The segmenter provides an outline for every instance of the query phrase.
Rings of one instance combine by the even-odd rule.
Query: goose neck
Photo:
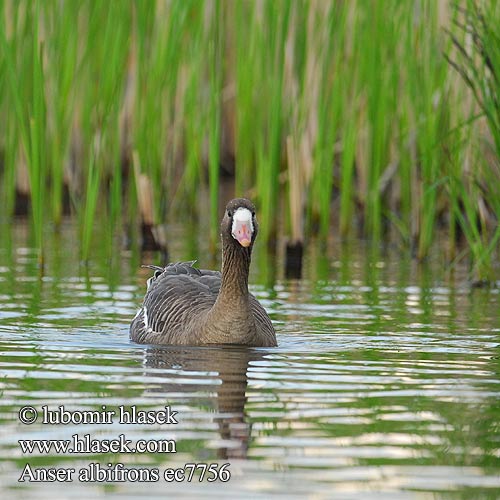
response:
[[[233,245],[227,245],[223,248],[222,259],[222,276],[220,294],[221,296],[229,295],[234,300],[238,298],[248,298],[248,282],[250,263],[250,249]]]

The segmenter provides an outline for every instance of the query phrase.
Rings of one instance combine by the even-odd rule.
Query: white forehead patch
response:
[[[251,231],[253,232],[253,230],[252,213],[247,208],[241,207],[234,212],[233,217],[233,229],[236,222],[237,223],[244,223],[248,224]]]

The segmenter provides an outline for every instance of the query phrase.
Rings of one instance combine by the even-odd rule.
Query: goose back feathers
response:
[[[194,268],[194,262],[181,262],[168,265],[164,268],[153,266],[154,274],[147,282],[147,289],[142,306],[132,322],[130,329],[130,338],[137,343],[189,345],[220,344],[236,344],[252,346],[277,346],[275,332],[269,317],[263,307],[248,290],[248,277],[252,250],[258,228],[253,204],[248,200],[239,198],[228,203],[221,224],[222,256],[222,272]]]

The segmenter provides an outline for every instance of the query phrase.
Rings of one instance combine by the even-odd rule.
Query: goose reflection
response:
[[[169,380],[156,389],[151,388],[150,391],[159,391],[183,397],[178,394],[200,394],[201,403],[212,407],[215,411],[214,420],[217,424],[222,441],[218,449],[218,459],[246,458],[251,432],[251,425],[247,420],[245,409],[248,378],[247,372],[250,363],[264,358],[266,352],[247,348],[226,346],[222,347],[162,347],[149,347],[145,352],[144,364],[148,367],[165,370],[164,375]],[[156,377],[161,376],[161,372],[148,372]]]

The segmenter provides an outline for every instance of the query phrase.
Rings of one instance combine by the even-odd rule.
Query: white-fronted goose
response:
[[[274,328],[264,308],[248,290],[248,280],[252,249],[258,230],[254,205],[247,199],[239,198],[228,202],[221,224],[222,254],[222,272],[193,268],[194,261],[170,264],[163,268],[152,266],[156,272],[147,282],[147,291],[141,308],[130,326],[130,338],[137,343],[188,345],[221,344],[235,344],[251,346],[277,346]]]

